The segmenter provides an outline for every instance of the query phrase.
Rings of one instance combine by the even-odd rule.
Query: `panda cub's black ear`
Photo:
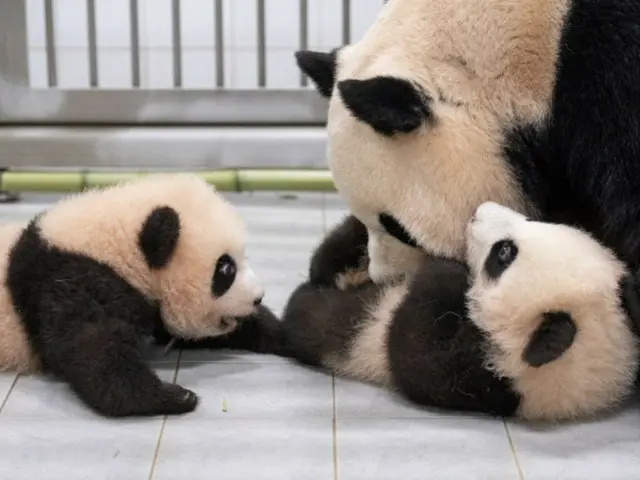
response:
[[[335,49],[329,53],[305,50],[295,52],[296,62],[301,71],[313,81],[321,95],[328,98],[331,97],[336,75],[337,59],[337,53],[339,49]]]
[[[338,83],[338,89],[344,103],[354,116],[361,121],[369,125],[378,133],[389,136],[399,132],[406,133],[413,131],[425,122],[434,120],[430,105],[431,98],[425,93],[419,90],[417,86],[404,79],[387,76],[379,76],[363,80],[343,80]]]
[[[149,214],[139,234],[138,243],[148,265],[151,269],[161,268],[167,265],[173,254],[180,234],[180,221],[178,213],[172,208],[168,206],[156,207],[150,214]]]
[[[522,355],[524,361],[531,366],[535,367],[539,367],[558,359],[567,351],[574,341],[577,331],[576,325],[570,314],[566,312],[561,311],[557,312],[550,312],[544,313],[542,322],[534,332],[531,337]]]

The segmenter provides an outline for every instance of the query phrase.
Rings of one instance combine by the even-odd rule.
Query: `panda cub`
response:
[[[215,336],[230,332],[245,318],[255,314],[272,315],[267,309],[258,307],[265,292],[246,262],[243,224],[234,208],[196,175],[161,174],[148,176],[108,188],[90,191],[64,199],[26,224],[14,224],[2,226],[0,243],[2,287],[0,291],[0,370],[13,370],[23,374],[42,370],[64,380],[86,405],[106,416],[181,414],[195,409],[199,400],[194,393],[177,385],[161,381],[143,361],[141,348],[145,337],[164,334],[187,339]]]
[[[554,421],[592,415],[617,405],[632,392],[638,372],[638,325],[640,316],[636,281],[614,255],[583,231],[558,224],[534,222],[510,209],[491,202],[481,204],[467,228],[468,266],[455,260],[427,257],[412,279],[382,286],[366,280],[342,290],[336,282],[350,266],[339,268],[334,262],[336,283],[329,285],[314,282],[330,273],[312,269],[310,281],[299,286],[290,299],[281,322],[249,322],[242,327],[254,331],[251,345],[230,334],[228,347],[247,348],[294,358],[303,363],[327,368],[337,374],[389,387],[418,404],[448,409],[518,417],[529,420]],[[344,234],[348,245],[354,245],[348,237],[358,229],[355,217],[350,217],[327,238],[334,247],[340,243],[339,236]],[[353,249],[342,258],[352,265],[357,263],[358,251]],[[314,258],[311,265],[321,266],[320,258]],[[319,248],[318,252],[336,250]]]

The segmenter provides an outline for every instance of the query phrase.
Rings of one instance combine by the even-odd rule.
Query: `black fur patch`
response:
[[[335,286],[337,276],[349,270],[361,267],[367,268],[367,250],[368,234],[365,225],[352,215],[348,215],[342,222],[326,235],[321,244],[314,253],[310,262],[309,279],[310,283],[319,286]]]
[[[533,367],[539,367],[558,359],[567,351],[574,341],[577,331],[576,325],[570,314],[561,311],[559,312],[548,312],[543,315],[544,319],[540,325],[532,335],[530,340],[522,355],[523,360]]]
[[[235,281],[237,272],[237,268],[235,260],[229,254],[223,254],[218,260],[212,278],[212,294],[217,297],[220,297],[226,293],[231,287]]]
[[[497,242],[493,244],[484,265],[484,271],[488,278],[495,280],[499,278],[509,267],[515,260],[518,254],[518,247],[512,240],[506,239]]]
[[[606,245],[614,249],[621,258],[636,267],[640,261],[640,114],[640,2],[633,0],[604,1],[594,0],[574,0],[571,5],[561,37],[549,140],[552,146],[549,162],[559,168],[564,181],[554,192],[554,196],[563,194],[561,188],[570,193],[578,221]]]
[[[338,83],[338,89],[345,104],[356,118],[372,127],[378,133],[389,136],[399,132],[407,133],[415,130],[425,121],[434,119],[429,104],[430,98],[409,81],[399,78],[384,76],[379,76],[364,80],[343,80]]]
[[[156,207],[147,218],[139,234],[138,244],[145,257],[145,259],[150,268],[163,268],[170,260],[177,244],[180,233],[180,221],[178,213],[169,206]]]
[[[621,278],[619,288],[620,303],[628,318],[632,329],[637,336],[640,337],[640,283],[638,280],[639,272],[634,275],[626,275]]]
[[[415,248],[420,248],[417,242],[409,233],[393,216],[386,213],[382,213],[378,215],[379,222],[388,234],[405,244]]]
[[[50,245],[43,239],[36,223],[32,222],[19,239],[10,254],[7,276],[7,286],[16,309],[22,320],[32,348],[41,358],[45,371],[64,380],[87,406],[106,416],[183,414],[195,409],[199,399],[194,393],[177,385],[161,381],[142,360],[140,349],[144,336],[152,333],[160,318],[158,306],[152,303],[108,266],[83,255],[64,251]]]
[[[327,98],[331,97],[333,87],[335,83],[337,63],[337,53],[340,49],[335,49],[328,53],[305,50],[295,52],[295,56],[297,64],[301,71],[311,79],[315,84],[320,94]]]
[[[512,416],[519,406],[520,398],[507,379],[498,377],[484,367],[488,346],[482,333],[469,318],[466,307],[465,294],[468,288],[468,270],[464,264],[451,260],[432,258],[420,270],[413,281],[408,295],[396,310],[388,334],[388,347],[389,363],[394,383],[407,398],[422,405],[453,410],[482,412],[493,415]]]

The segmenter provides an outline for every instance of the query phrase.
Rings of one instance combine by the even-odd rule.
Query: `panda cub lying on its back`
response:
[[[143,361],[141,351],[144,337],[155,334],[183,338],[200,338],[224,334],[233,330],[242,319],[253,314],[272,315],[266,308],[258,307],[264,291],[246,262],[243,224],[235,209],[202,180],[193,175],[151,175],[102,190],[90,191],[64,199],[26,224],[7,225],[1,229],[2,287],[0,291],[0,369],[26,373],[43,370],[64,380],[86,405],[107,416],[178,414],[194,410],[198,402],[197,395],[177,385],[161,381]]]
[[[534,420],[554,420],[591,415],[619,404],[633,389],[638,369],[638,299],[635,280],[613,254],[583,232],[563,225],[533,222],[514,211],[490,202],[480,206],[468,227],[468,266],[453,260],[428,258],[411,280],[380,286],[367,281],[343,290],[336,285],[355,264],[362,250],[343,251],[341,268],[331,257],[327,262],[337,282],[328,286],[321,256],[313,257],[310,281],[299,286],[291,297],[282,321],[244,323],[241,330],[226,337],[227,346],[296,358],[302,363],[326,367],[337,374],[390,387],[417,403],[447,409],[475,411]],[[316,251],[328,255],[340,244],[339,235],[351,236],[360,229],[354,217],[350,217],[324,241],[334,247]]]

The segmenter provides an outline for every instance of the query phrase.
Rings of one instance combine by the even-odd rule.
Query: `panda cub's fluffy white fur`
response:
[[[329,234],[314,256],[309,282],[300,285],[290,298],[282,322],[251,322],[243,325],[243,337],[227,336],[228,346],[293,357],[302,363],[326,367],[334,373],[392,388],[418,404],[449,409],[474,411],[533,420],[553,421],[588,416],[615,407],[632,392],[638,373],[638,307],[637,280],[609,250],[603,247],[587,233],[564,225],[536,222],[496,203],[483,203],[467,227],[468,265],[452,260],[432,257],[425,259],[413,278],[382,286],[368,281],[342,289],[338,284],[348,278],[355,279],[353,265],[366,270],[366,264],[355,260],[367,252],[364,227],[352,217]],[[338,260],[334,255],[341,241],[349,247],[359,242],[360,247],[342,253]],[[247,343],[247,330],[252,330],[252,341]]]
[[[196,394],[177,385],[161,381],[143,361],[141,351],[145,336],[198,338],[221,335],[234,329],[243,318],[252,314],[271,315],[268,309],[259,306],[264,291],[245,258],[244,225],[236,210],[211,187],[195,175],[160,174],[147,176],[104,189],[88,191],[62,200],[27,223],[4,225],[0,230],[1,287],[0,292],[0,369],[27,373],[39,371],[55,375],[68,384],[84,403],[96,411],[107,416],[178,414],[192,411],[198,403]]]

